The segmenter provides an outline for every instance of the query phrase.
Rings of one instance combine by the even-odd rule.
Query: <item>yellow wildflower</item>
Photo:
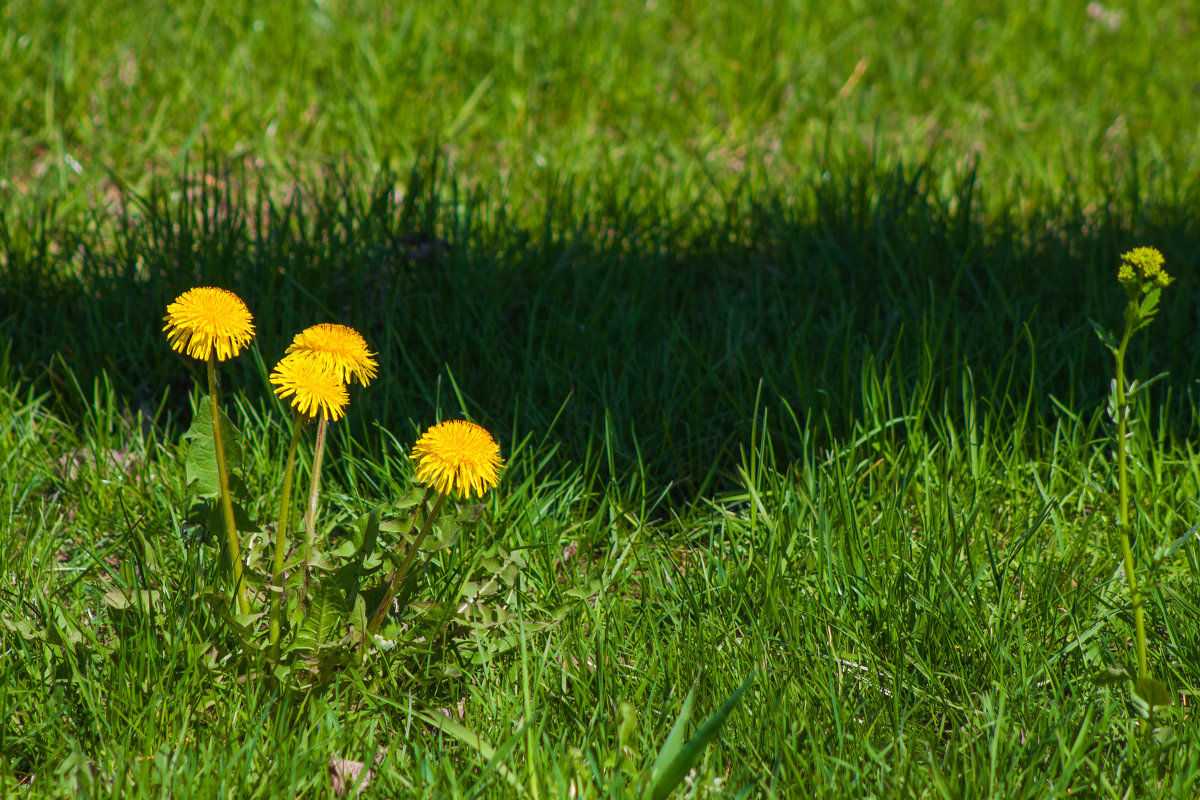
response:
[[[173,349],[197,359],[208,360],[215,350],[217,361],[224,361],[237,355],[253,339],[254,331],[251,314],[245,303],[233,292],[213,287],[198,287],[186,291],[167,307],[164,330]]]
[[[454,490],[469,497],[473,492],[482,498],[488,490],[497,487],[499,480],[498,470],[504,464],[499,454],[499,447],[490,434],[482,427],[464,420],[452,420],[433,426],[424,433],[413,447],[413,457],[417,462],[417,479],[445,495]]]

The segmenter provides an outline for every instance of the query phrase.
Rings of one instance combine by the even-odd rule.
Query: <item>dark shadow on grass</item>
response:
[[[193,379],[188,361],[170,351],[161,332],[165,305],[193,285],[219,285],[240,293],[255,314],[262,364],[243,356],[224,374],[255,403],[270,403],[264,377],[295,332],[315,322],[338,321],[358,327],[380,354],[380,380],[353,394],[349,433],[372,450],[381,439],[376,422],[405,442],[436,417],[466,412],[498,433],[506,452],[519,438],[561,443],[560,458],[593,464],[627,477],[640,459],[648,487],[669,487],[678,501],[731,486],[756,416],[765,412],[777,459],[796,454],[807,426],[815,444],[850,432],[857,421],[905,414],[917,386],[929,390],[929,404],[952,418],[971,402],[1006,419],[1053,415],[1052,395],[1069,408],[1092,414],[1103,402],[1111,365],[1087,322],[1090,316],[1116,329],[1124,299],[1114,275],[1120,252],[1140,244],[1157,245],[1180,280],[1167,292],[1159,319],[1135,360],[1140,375],[1171,371],[1170,415],[1177,435],[1190,432],[1200,347],[1194,324],[1199,294],[1195,192],[1126,182],[1100,201],[1049,197],[992,213],[971,170],[947,178],[929,166],[880,168],[867,162],[826,172],[806,185],[740,191],[704,207],[662,209],[651,187],[588,194],[553,186],[540,224],[517,223],[501,197],[461,192],[427,163],[412,172],[402,196],[392,175],[367,185],[344,173],[319,186],[298,187],[285,199],[234,188],[247,182],[211,166],[146,198],[127,198],[124,215],[53,222],[49,211],[29,220],[0,220],[0,327],[17,374],[57,394],[65,414],[80,400],[75,390],[106,372],[132,408],[185,410]],[[877,379],[885,394],[870,396]]]

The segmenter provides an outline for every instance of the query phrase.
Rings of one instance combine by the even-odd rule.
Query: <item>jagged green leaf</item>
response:
[[[23,619],[18,619],[14,620],[7,617],[0,617],[0,627],[7,631],[20,637],[26,641],[44,641],[47,636],[46,631],[35,627],[30,621]]]
[[[185,476],[187,485],[197,495],[210,498],[218,495],[220,490],[217,467],[215,441],[213,437],[211,399],[206,395],[201,398],[190,426],[182,436],[188,443],[185,465]],[[243,462],[242,439],[241,434],[222,410],[220,416],[226,463],[231,482],[231,492],[234,491],[233,472],[241,470]]]
[[[353,556],[353,561],[339,572],[337,582],[345,592],[347,603],[353,606],[358,595],[365,569],[365,561],[372,553],[378,539],[381,509],[377,507],[367,515],[366,523],[362,530],[361,545]]]
[[[1100,671],[1093,675],[1093,681],[1099,685],[1113,685],[1128,682],[1135,680],[1136,676],[1126,665],[1120,664],[1116,664],[1108,667]]]
[[[299,625],[289,650],[317,650],[342,638],[350,610],[339,587],[327,577],[311,582],[308,597],[309,605]]]

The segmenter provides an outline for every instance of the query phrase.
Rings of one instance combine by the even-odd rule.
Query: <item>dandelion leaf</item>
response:
[[[309,607],[300,624],[294,641],[289,649],[317,651],[330,643],[334,643],[341,639],[350,610],[347,606],[342,591],[331,580],[316,580],[311,586],[308,597]]]
[[[220,491],[217,466],[215,442],[212,429],[212,412],[211,399],[206,395],[201,399],[190,427],[183,437],[188,443],[185,469],[186,483],[196,495],[208,498],[217,497]],[[227,469],[231,472],[242,469],[242,450],[241,435],[226,415],[221,411],[220,417]]]

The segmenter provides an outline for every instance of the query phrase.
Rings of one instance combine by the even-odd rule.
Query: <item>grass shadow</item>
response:
[[[485,190],[466,190],[427,158],[402,181],[387,172],[370,181],[341,170],[322,183],[269,192],[246,175],[212,163],[142,197],[126,193],[123,213],[56,220],[52,208],[24,220],[0,219],[0,326],[18,375],[55,394],[69,415],[72,379],[85,386],[105,374],[130,404],[172,426],[187,406],[194,365],[172,353],[161,334],[164,309],[173,296],[194,285],[215,284],[239,292],[256,315],[256,356],[239,358],[225,375],[254,402],[271,403],[264,378],[295,332],[318,321],[337,321],[356,326],[380,353],[381,381],[353,396],[349,431],[358,442],[382,442],[376,424],[406,440],[436,417],[466,412],[498,433],[505,448],[526,435],[560,446],[559,458],[591,460],[600,471],[624,476],[640,463],[641,480],[685,500],[730,485],[741,449],[762,413],[778,457],[795,456],[809,430],[819,442],[911,410],[918,395],[948,413],[977,404],[1011,422],[1054,413],[1053,396],[1070,409],[1093,408],[1104,400],[1110,365],[1087,320],[1117,326],[1123,297],[1114,277],[1119,254],[1133,245],[1159,246],[1178,281],[1165,298],[1159,322],[1133,363],[1172,373],[1169,419],[1184,434],[1192,423],[1192,383],[1200,373],[1200,343],[1191,323],[1198,301],[1194,190],[1115,180],[1105,197],[1016,198],[1011,204],[986,197],[973,168],[942,174],[933,161],[910,167],[871,160],[835,165],[802,186],[741,187],[690,209],[666,208],[654,186],[580,188],[549,183],[537,224]]]

